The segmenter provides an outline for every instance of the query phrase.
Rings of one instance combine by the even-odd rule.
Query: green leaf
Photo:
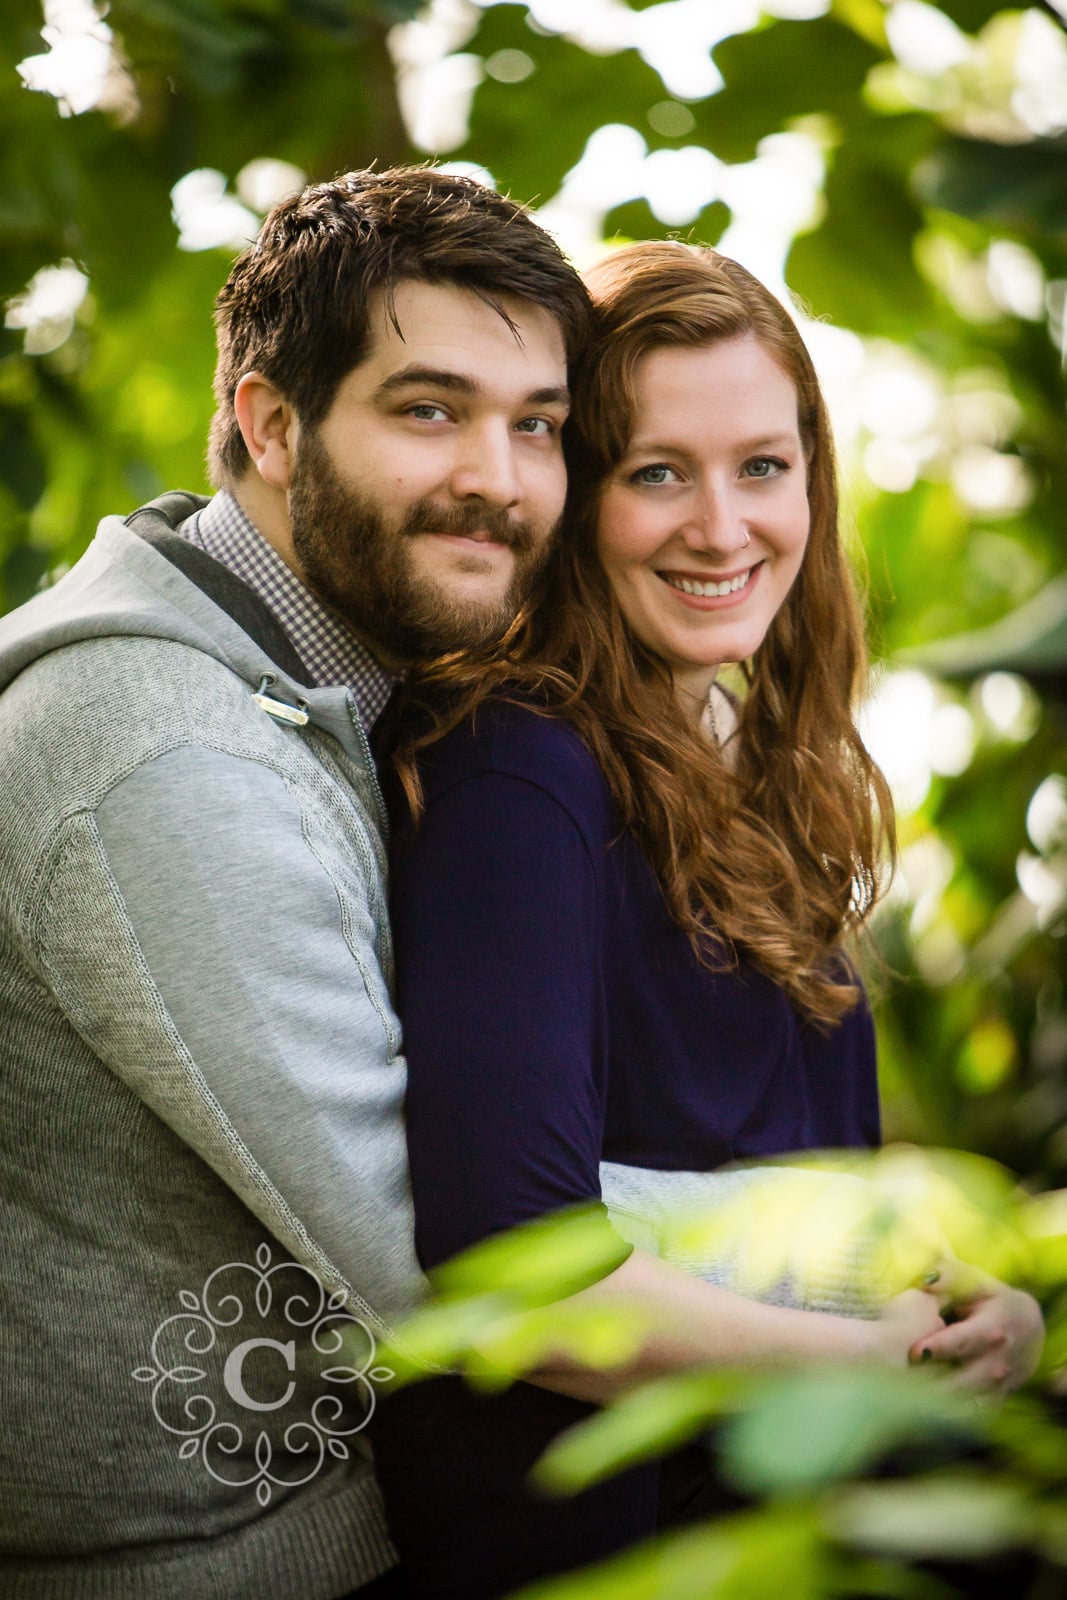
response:
[[[502,83],[487,75],[474,95],[468,142],[452,156],[486,165],[501,188],[523,202],[542,203],[557,191],[566,173],[578,162],[592,133],[605,124],[623,122],[641,131],[651,146],[671,146],[677,142],[656,137],[646,121],[646,111],[666,98],[661,78],[633,49],[595,56],[562,37],[538,33],[526,25],[525,7],[497,5],[485,10],[477,33],[465,48],[486,59],[501,50],[521,50],[534,64],[534,72],[520,83]]]
[[[813,313],[865,334],[912,341],[924,324],[937,324],[946,311],[915,269],[914,242],[925,218],[909,193],[909,171],[918,147],[926,147],[932,134],[925,119],[903,118],[881,119],[879,125],[848,138],[832,152],[825,188],[826,210],[820,227],[796,239],[788,257],[787,276],[790,286],[811,305]]]
[[[508,1387],[517,1377],[560,1360],[604,1372],[632,1363],[648,1332],[648,1318],[627,1304],[588,1304],[578,1300],[519,1310],[508,1296],[483,1295],[466,1299],[433,1301],[405,1321],[382,1348],[382,1355],[394,1368],[398,1384],[411,1383],[441,1370],[461,1371],[476,1388],[494,1390]]]
[[[603,1373],[627,1366],[635,1360],[651,1325],[649,1316],[623,1302],[613,1305],[587,1304],[579,1300],[528,1309],[490,1321],[479,1333],[460,1363],[471,1384],[490,1390],[506,1387],[514,1378],[565,1360]]]
[[[446,1296],[492,1293],[509,1295],[516,1304],[535,1305],[562,1298],[596,1281],[620,1264],[620,1239],[607,1222],[601,1206],[576,1208],[536,1221],[480,1243],[434,1271],[431,1278],[437,1292]]]
[[[583,1207],[537,1221],[481,1242],[430,1274],[436,1297],[399,1327],[387,1354],[407,1381],[418,1376],[420,1364],[463,1369],[473,1381],[489,1388],[509,1384],[514,1377],[559,1355],[585,1365],[610,1368],[632,1361],[647,1331],[647,1319],[628,1304],[602,1305],[567,1300],[581,1289],[600,1280],[617,1267],[624,1249],[599,1206]]]
[[[716,245],[730,223],[731,212],[724,202],[716,201],[703,209],[693,221],[682,228],[665,225],[654,215],[647,201],[641,198],[615,208],[607,214],[604,224],[605,238],[616,238],[621,242],[668,237],[680,237],[690,243],[711,246]]]
[[[1027,235],[1067,234],[1067,136],[1008,145],[960,138],[947,138],[916,171],[916,191],[926,203]]]
[[[0,479],[21,507],[30,508],[36,503],[44,489],[46,481],[45,463],[33,437],[26,417],[15,410],[3,409],[0,413]]]
[[[1021,1486],[1016,1481],[961,1473],[943,1473],[907,1481],[853,1486],[840,1490],[825,1510],[826,1526],[834,1538],[869,1549],[921,1559],[982,1558],[1025,1542],[1036,1524],[1033,1511]]]
[[[1013,7],[1006,5],[1003,0],[939,0],[937,8],[953,21],[965,32],[974,36],[994,17]]]
[[[459,1301],[432,1301],[404,1321],[380,1351],[380,1359],[395,1370],[399,1383],[411,1382],[432,1375],[433,1371],[458,1368],[470,1356],[472,1347],[481,1332],[510,1311],[505,1298],[486,1295]]]
[[[917,1372],[860,1367],[836,1370],[811,1370],[781,1378],[764,1390],[755,1406],[727,1422],[722,1437],[723,1464],[731,1479],[748,1492],[780,1496],[805,1494],[868,1468],[891,1449],[910,1441],[945,1435],[981,1435],[984,1421],[968,1402]]]
[[[591,1419],[564,1433],[549,1449],[535,1470],[534,1480],[551,1493],[570,1494],[606,1479],[634,1463],[660,1455],[693,1437],[712,1420],[740,1406],[759,1381],[749,1373],[698,1370],[664,1378],[644,1384],[595,1414]]]
[[[1061,1190],[1053,1194],[1040,1195],[1029,1200],[1022,1208],[1020,1218],[1021,1228],[1029,1244],[1035,1281],[1049,1286],[1067,1284],[1067,1190]]]
[[[1067,1481],[1067,1436],[1060,1418],[1034,1393],[1021,1393],[1013,1396],[990,1413],[989,1435],[999,1458],[1031,1482],[1061,1488]],[[1057,1317],[1051,1312],[1046,1319],[1050,1342],[1055,1338]]]
[[[21,542],[15,544],[0,564],[0,582],[3,596],[9,605],[16,606],[30,599],[37,591],[48,569],[49,557],[32,544]]]
[[[758,1600],[787,1591],[790,1600],[821,1600],[827,1593],[831,1562],[811,1514],[799,1509],[773,1508],[742,1513],[665,1536],[599,1566],[521,1590],[521,1600],[712,1600]]]
[[[703,143],[725,162],[741,162],[751,160],[761,139],[800,117],[815,113],[848,130],[869,117],[861,93],[869,69],[883,58],[882,53],[832,16],[805,21],[777,21],[725,40],[712,53],[726,84],[716,95],[690,107],[696,119],[694,142]]]

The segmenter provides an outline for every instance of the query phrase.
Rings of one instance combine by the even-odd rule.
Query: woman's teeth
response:
[[[708,597],[724,596],[737,591],[746,585],[754,569],[750,568],[743,574],[732,579],[719,582],[703,582],[662,574],[665,581],[671,586],[693,596]]]

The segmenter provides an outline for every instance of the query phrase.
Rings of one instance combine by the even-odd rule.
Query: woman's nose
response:
[[[692,508],[693,514],[682,531],[688,548],[714,554],[731,555],[747,547],[751,540],[740,498],[725,486],[711,486],[702,493],[699,505]]]

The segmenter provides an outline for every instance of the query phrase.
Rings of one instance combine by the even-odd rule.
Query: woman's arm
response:
[[[604,1403],[635,1382],[678,1369],[702,1365],[745,1367],[789,1366],[821,1362],[882,1362],[897,1366],[908,1365],[910,1348],[944,1329],[937,1300],[929,1292],[909,1290],[891,1300],[877,1319],[867,1320],[762,1304],[692,1277],[641,1251],[636,1251],[618,1269],[574,1298],[592,1304],[628,1305],[649,1328],[636,1358],[625,1367],[596,1372],[562,1358],[544,1365],[530,1380],[582,1399]]]
[[[419,1257],[428,1270],[486,1237],[566,1207],[597,1200],[607,1074],[601,985],[598,864],[581,825],[557,798],[539,785],[509,772],[476,770],[439,791],[430,790],[427,812],[414,838],[400,841],[393,854],[392,910],[398,974],[398,1003],[409,1070],[406,1115]]]

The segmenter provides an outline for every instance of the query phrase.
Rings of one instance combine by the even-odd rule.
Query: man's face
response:
[[[396,329],[381,298],[373,308],[367,357],[344,379],[321,425],[298,435],[288,492],[293,544],[303,580],[391,663],[412,660],[497,637],[510,622],[546,554],[563,506],[567,482],[559,434],[568,409],[564,346],[560,327],[548,313],[524,301],[504,300],[519,340],[497,312],[470,291],[405,279],[395,293]]]

